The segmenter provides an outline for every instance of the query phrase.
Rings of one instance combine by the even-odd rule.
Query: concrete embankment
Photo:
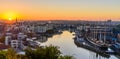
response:
[[[82,47],[91,51],[95,52],[104,57],[110,58],[109,57],[111,56],[108,54],[104,51],[94,48],[94,47],[82,44],[82,43],[75,40],[74,39],[75,44],[79,47]]]

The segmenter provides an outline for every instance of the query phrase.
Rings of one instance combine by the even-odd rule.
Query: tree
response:
[[[18,59],[17,56],[16,51],[11,48],[9,48],[6,54],[6,58],[9,59]]]
[[[50,47],[45,46],[47,47],[42,48],[44,47],[40,47],[35,50],[30,49],[30,48],[25,51],[26,52],[26,56],[31,59],[58,59],[58,58],[60,54],[60,52],[57,47],[53,46],[48,46]]]
[[[58,57],[59,57],[61,53],[58,49],[58,47],[52,46],[48,46],[50,47],[45,47],[45,51],[47,58],[48,59],[58,59]]]
[[[61,56],[57,59],[73,59],[73,57],[71,56],[65,55],[67,56]]]
[[[4,43],[5,39],[5,37],[3,36],[1,37],[0,38],[0,42],[3,43]]]
[[[0,51],[0,59],[6,59],[6,51]]]
[[[72,56],[61,56],[61,53],[58,49],[58,47],[50,45],[49,47],[45,46],[47,47],[40,47],[35,50],[33,50],[30,48],[29,48],[24,52],[26,52],[26,56],[30,59],[72,59]]]
[[[52,30],[47,30],[46,33],[50,34],[54,33],[54,32],[53,28]]]
[[[25,53],[27,54],[23,55],[17,54],[15,50],[11,48],[6,51],[0,51],[0,59],[73,59],[72,56],[61,56],[61,53],[58,49],[58,47],[50,45],[51,46],[46,47],[48,46],[44,47],[39,47],[33,50],[34,49],[29,48],[25,50]]]

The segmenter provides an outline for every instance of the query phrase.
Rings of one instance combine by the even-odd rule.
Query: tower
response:
[[[16,19],[16,24],[18,21],[16,17]]]

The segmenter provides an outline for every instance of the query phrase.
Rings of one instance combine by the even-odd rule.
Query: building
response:
[[[119,43],[120,41],[120,32],[117,36]]]
[[[77,30],[81,30],[80,31],[84,29],[83,26],[77,26]]]
[[[47,25],[46,23],[47,29],[48,30],[52,30],[54,28],[52,23],[48,23]]]
[[[6,50],[10,47],[5,45],[3,45],[5,44],[0,43],[0,50]]]
[[[45,33],[47,30],[47,26],[45,25],[40,25],[36,26],[34,31],[37,33]]]
[[[15,49],[19,49],[17,48],[22,49],[24,48],[23,41],[23,40],[26,36],[24,34],[20,33],[18,35],[12,34],[11,36],[9,32],[9,36],[7,32],[7,35],[5,37],[5,44],[6,46],[10,46]]]

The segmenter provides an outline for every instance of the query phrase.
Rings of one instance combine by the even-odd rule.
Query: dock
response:
[[[113,51],[105,51],[101,50],[96,47],[95,47],[88,42],[84,39],[84,43],[83,41],[79,41],[76,39],[74,39],[74,43],[79,47],[81,47],[91,51],[95,52],[104,57],[105,57],[109,58],[112,53],[112,55],[116,53]]]

